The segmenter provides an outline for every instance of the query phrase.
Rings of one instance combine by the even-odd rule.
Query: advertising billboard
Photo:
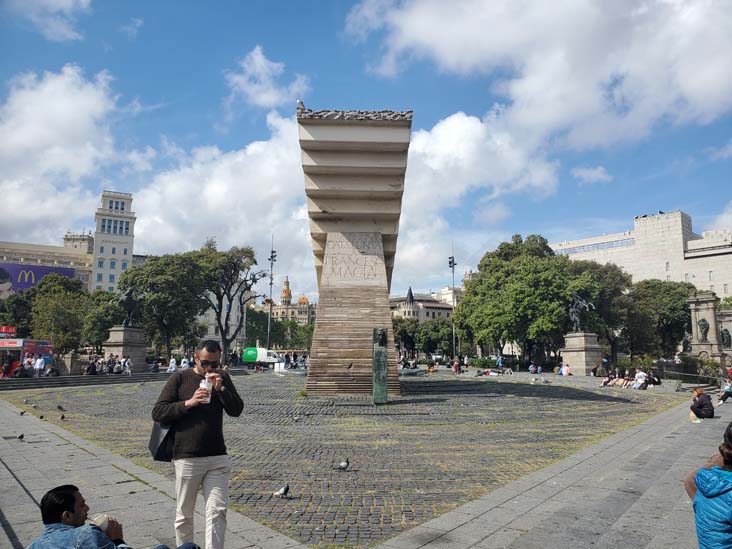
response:
[[[56,273],[71,278],[76,274],[73,268],[24,264],[0,263],[0,300],[5,299],[11,295],[28,289],[36,285],[45,276],[49,274]]]

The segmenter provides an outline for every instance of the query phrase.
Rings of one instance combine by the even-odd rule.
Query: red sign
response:
[[[14,337],[16,334],[16,327],[14,326],[7,326],[4,325],[0,326],[0,334],[4,334],[7,337]]]
[[[4,348],[12,347],[19,348],[22,346],[23,340],[21,339],[0,339],[0,348]]]

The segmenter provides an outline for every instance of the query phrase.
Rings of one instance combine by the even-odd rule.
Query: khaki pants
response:
[[[226,515],[229,497],[228,480],[232,465],[228,455],[221,455],[198,458],[185,458],[173,460],[176,476],[176,498],[177,504],[175,524],[176,540],[177,545],[194,542],[194,516],[196,500],[199,488],[202,492],[205,503],[206,524],[205,531],[205,549],[223,549],[227,524]]]

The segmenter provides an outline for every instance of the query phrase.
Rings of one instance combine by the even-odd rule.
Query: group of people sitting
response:
[[[61,375],[55,360],[52,356],[31,353],[26,355],[22,362],[18,361],[12,362],[10,358],[6,357],[0,370],[0,377],[9,378],[55,377]]]
[[[652,368],[648,373],[639,368],[636,369],[634,375],[631,369],[627,369],[615,368],[614,371],[611,367],[605,375],[603,380],[599,386],[604,387],[614,386],[624,388],[630,388],[638,390],[646,390],[649,386],[662,384],[660,378],[657,372]]]
[[[133,363],[131,359],[128,355],[121,356],[111,353],[107,359],[102,356],[92,356],[88,364],[84,370],[83,374],[88,375],[99,375],[103,374],[112,375],[132,375]]]

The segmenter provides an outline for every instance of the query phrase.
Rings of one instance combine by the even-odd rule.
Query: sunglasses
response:
[[[207,367],[216,368],[220,367],[221,363],[220,361],[216,361],[200,360],[199,358],[199,362],[201,366],[205,368]]]

